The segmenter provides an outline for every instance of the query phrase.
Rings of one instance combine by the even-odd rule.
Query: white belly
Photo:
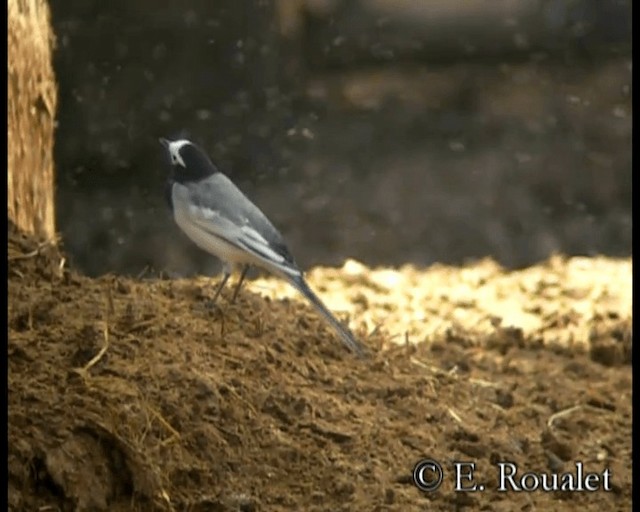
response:
[[[234,265],[239,264],[248,264],[255,265],[260,263],[254,256],[247,252],[242,250],[220,238],[206,232],[189,220],[188,214],[178,208],[174,208],[174,218],[176,223],[182,230],[198,247],[215,256],[224,262]]]

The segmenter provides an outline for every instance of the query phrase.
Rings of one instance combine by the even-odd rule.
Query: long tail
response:
[[[287,275],[286,277],[290,284],[303,294],[333,328],[340,337],[343,342],[355,353],[361,357],[366,355],[366,351],[362,344],[356,340],[352,334],[338,321],[319,298],[312,290],[301,275],[297,276]]]

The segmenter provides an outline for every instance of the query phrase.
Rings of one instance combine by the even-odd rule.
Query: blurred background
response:
[[[53,62],[59,86],[59,112],[55,143],[57,223],[73,265],[91,276],[113,271],[133,275],[163,271],[177,275],[217,272],[218,262],[194,247],[175,227],[162,195],[168,165],[157,137],[186,136],[204,146],[220,166],[281,230],[301,267],[339,265],[349,256],[370,265],[460,263],[490,255],[511,269],[538,262],[551,254],[627,256],[631,254],[631,0],[189,0],[169,3],[146,0],[50,0],[57,43]]]

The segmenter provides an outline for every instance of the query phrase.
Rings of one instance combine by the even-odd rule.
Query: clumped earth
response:
[[[349,261],[342,270],[313,270],[309,279],[335,311],[348,312],[351,327],[372,353],[366,361],[354,358],[306,305],[273,280],[255,280],[241,292],[236,304],[230,304],[231,287],[214,307],[209,301],[213,289],[207,280],[130,279],[111,275],[92,280],[66,268],[58,248],[29,239],[9,228],[9,510],[140,511],[393,510],[627,510],[631,508],[631,261],[625,260],[555,258],[521,272],[507,272],[488,260],[464,268],[438,267],[371,270]],[[611,471],[611,491],[588,492],[497,492],[497,462],[517,463],[519,472],[574,472],[578,461],[590,472]],[[445,470],[443,485],[435,492],[421,492],[412,481],[413,466],[423,457],[439,461]],[[485,492],[454,492],[453,461],[475,462],[475,483],[485,485]]]

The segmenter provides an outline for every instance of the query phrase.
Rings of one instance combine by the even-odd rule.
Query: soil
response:
[[[354,358],[306,304],[278,281],[263,278],[244,286],[235,304],[230,303],[233,287],[226,289],[215,306],[210,303],[214,283],[203,279],[132,279],[111,275],[91,279],[68,269],[58,248],[28,238],[9,228],[9,510],[152,511],[376,510],[381,511],[455,510],[630,510],[632,485],[631,424],[631,261],[559,257],[518,272],[507,272],[488,259],[466,267],[370,269],[350,260],[341,270],[316,269],[309,274],[310,283],[371,351],[367,359]],[[574,473],[578,462],[591,474],[610,470],[609,491],[498,492],[498,463],[515,462],[519,472]],[[419,490],[411,478],[415,464],[426,457],[438,461],[445,471],[442,486],[432,493]],[[484,492],[455,492],[454,461],[475,462],[475,484],[486,486]]]

